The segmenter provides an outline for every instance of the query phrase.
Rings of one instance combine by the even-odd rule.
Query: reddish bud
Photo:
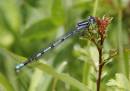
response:
[[[106,28],[111,21],[113,19],[109,17],[103,17],[102,19],[98,18],[96,18],[96,21],[98,26],[98,30],[99,34],[104,35],[106,30]]]

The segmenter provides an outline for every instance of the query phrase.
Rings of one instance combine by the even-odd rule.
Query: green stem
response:
[[[57,91],[55,90],[58,79],[59,78],[54,78],[52,86],[52,91]]]
[[[123,37],[122,24],[122,11],[120,8],[118,11],[118,40],[119,54],[119,71],[123,73],[125,73],[125,63],[124,59],[123,46]]]
[[[87,84],[87,80],[89,71],[89,64],[85,62],[83,68],[83,75],[82,80],[84,84]]]
[[[93,16],[96,16],[96,13],[98,5],[98,0],[95,0],[93,11]]]

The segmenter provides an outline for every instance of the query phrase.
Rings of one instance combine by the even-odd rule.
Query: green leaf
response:
[[[16,1],[14,0],[2,0],[0,4],[0,8],[2,12],[1,12],[4,16],[4,17],[6,20],[11,29],[16,30],[14,31],[19,30],[21,22],[21,18],[18,6],[16,5]]]
[[[82,91],[90,91],[90,89],[85,85],[74,78],[67,74],[63,73],[59,73],[57,72],[51,67],[46,64],[40,63],[39,62],[37,68],[41,69],[42,71],[47,73],[60,80],[66,83],[67,84],[69,84],[81,90]]]
[[[52,7],[52,14],[53,20],[55,24],[59,25],[64,23],[65,15],[65,11],[62,0],[54,0]]]
[[[27,0],[24,2],[26,2],[30,5],[34,7],[37,7],[38,5],[39,0]]]
[[[43,75],[42,76],[42,71],[38,69],[35,69],[34,73],[32,75],[29,89],[28,91],[36,91],[36,89],[39,84],[41,80]]]
[[[54,24],[50,18],[48,18],[43,20],[42,20],[32,25],[32,26],[25,30],[24,34],[23,32],[23,37],[32,38],[43,38],[49,36],[47,35],[51,35],[49,34],[54,32],[52,31],[56,29],[56,25]]]
[[[34,74],[33,72],[30,84],[29,91],[37,91],[35,90],[40,91],[41,88],[42,90],[43,91],[47,91],[48,88],[51,83],[52,79],[52,76],[51,76],[47,74],[43,73],[44,72],[39,69],[35,69]],[[67,63],[65,62],[63,62],[56,68],[58,72],[63,72],[64,69]],[[39,90],[37,90],[38,87]]]
[[[15,91],[15,90],[11,84],[8,79],[4,78],[6,77],[1,74],[3,73],[0,73],[0,85],[2,85],[6,91]]]
[[[18,61],[22,62],[22,60],[26,60],[24,59],[26,58],[19,55],[15,54],[14,53],[10,51],[5,48],[0,48],[0,53],[2,53],[4,55],[10,56],[14,61]]]
[[[108,81],[107,86],[113,87],[117,87],[119,89],[125,89],[122,91],[126,90],[124,91],[130,91],[129,85],[130,87],[130,82],[128,80],[123,74],[118,73],[117,72],[116,77],[117,78],[109,80],[109,83]]]

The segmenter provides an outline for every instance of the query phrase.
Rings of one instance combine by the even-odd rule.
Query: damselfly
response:
[[[71,36],[75,35],[76,34],[81,31],[87,30],[89,27],[91,25],[95,23],[96,23],[96,21],[95,17],[89,16],[87,19],[87,20],[80,22],[76,25],[76,29],[67,33],[63,36],[54,42],[49,46],[46,48],[41,50],[41,51],[30,57],[24,62],[17,65],[16,64],[16,69],[15,67],[16,71],[18,71],[23,67],[28,64],[38,59],[48,51],[52,49],[63,42],[65,40]]]

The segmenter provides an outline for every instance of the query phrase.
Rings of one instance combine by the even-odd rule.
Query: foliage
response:
[[[98,65],[99,55],[97,50],[94,44],[90,42],[88,38],[84,37],[84,34],[80,34],[75,36],[61,44],[62,46],[55,48],[52,52],[48,53],[37,62],[32,63],[24,68],[17,74],[14,69],[16,65],[23,61],[34,53],[43,48],[47,47],[49,43],[65,33],[66,32],[73,29],[76,25],[78,21],[84,20],[90,15],[101,17],[105,15],[113,18],[108,28],[107,27],[103,48],[103,59],[106,59],[103,69],[101,77],[101,86],[100,91],[130,91],[129,87],[130,83],[130,58],[129,35],[130,31],[129,28],[130,24],[129,20],[130,12],[130,1],[128,0],[0,0],[0,91],[90,91],[96,91],[96,85],[97,75],[96,73]],[[116,52],[116,48],[118,51],[118,55],[114,56]],[[99,31],[102,33],[104,31]]]

